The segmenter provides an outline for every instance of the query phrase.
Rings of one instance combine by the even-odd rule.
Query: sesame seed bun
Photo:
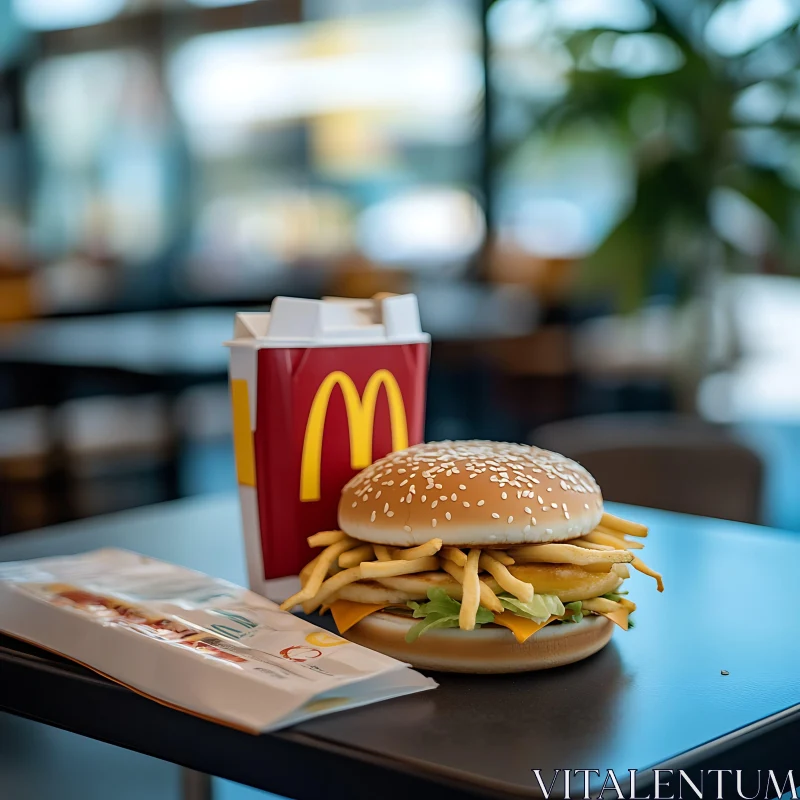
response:
[[[526,445],[481,441],[449,441],[420,444],[380,459],[354,477],[344,488],[339,506],[339,526],[348,534],[366,542],[396,546],[413,546],[440,537],[445,545],[477,547],[502,547],[515,544],[561,541],[581,536],[598,526],[603,510],[602,494],[592,476],[579,464],[559,454]]]
[[[587,616],[579,623],[551,624],[543,628],[521,645],[517,642],[510,630],[496,626],[485,626],[472,631],[462,631],[458,629],[431,629],[410,645],[404,639],[410,627],[419,620],[387,612],[378,612],[367,617],[344,633],[345,638],[393,657],[418,668],[440,671],[468,673],[509,673],[551,668],[569,664],[586,658],[602,649],[611,638],[614,623],[602,616]]]

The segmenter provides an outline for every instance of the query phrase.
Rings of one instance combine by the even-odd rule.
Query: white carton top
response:
[[[320,300],[283,297],[276,297],[269,312],[250,312],[236,313],[234,339],[224,344],[233,347],[325,347],[345,345],[403,344],[428,342],[431,338],[421,330],[417,298],[413,293],[368,299],[354,299],[326,297]]]

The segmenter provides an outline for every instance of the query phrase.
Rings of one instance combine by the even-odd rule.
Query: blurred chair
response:
[[[663,509],[671,511],[755,523],[760,522],[763,467],[760,458],[749,448],[737,440],[724,428],[694,418],[668,414],[612,414],[572,419],[543,426],[532,432],[531,441],[537,446],[563,453],[584,465],[596,478],[607,500]]]

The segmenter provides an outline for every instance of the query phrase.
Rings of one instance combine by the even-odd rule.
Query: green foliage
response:
[[[614,46],[615,32],[599,29],[564,32],[561,40],[574,61],[566,94],[535,116],[535,130],[555,140],[578,124],[595,123],[599,129],[611,129],[630,148],[636,168],[635,201],[584,265],[584,277],[587,287],[611,286],[616,290],[620,307],[630,309],[641,303],[651,285],[653,270],[665,266],[692,282],[712,248],[733,255],[730,243],[722,240],[712,218],[712,199],[716,189],[730,188],[761,210],[774,225],[769,254],[791,267],[798,196],[787,158],[745,144],[748,136],[768,132],[797,158],[800,128],[800,112],[793,118],[789,100],[800,91],[798,33],[797,24],[736,57],[725,57],[709,46],[703,34],[706,23],[720,3],[708,1],[684,4],[684,14],[674,11],[680,4],[650,1],[653,22],[643,33],[659,35],[679,57],[675,68],[660,74],[637,74],[637,69],[612,68],[597,62],[597,53]],[[757,85],[786,100],[772,120],[749,119],[736,111],[744,92]],[[705,249],[690,246],[699,242],[709,245]]]

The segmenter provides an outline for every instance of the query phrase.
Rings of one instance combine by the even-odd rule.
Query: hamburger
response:
[[[286,610],[301,604],[305,613],[330,610],[340,633],[346,638],[419,667],[445,671],[500,673],[549,668],[577,661],[597,652],[609,641],[615,624],[627,631],[635,606],[622,588],[631,567],[653,577],[662,592],[662,578],[635,555],[648,531],[644,526],[604,513],[601,491],[591,475],[577,463],[557,453],[525,445],[480,441],[426,443],[390,454],[360,472],[343,487],[338,514],[340,530],[320,532],[308,538],[310,546],[325,548],[300,572],[301,590],[281,605]]]

